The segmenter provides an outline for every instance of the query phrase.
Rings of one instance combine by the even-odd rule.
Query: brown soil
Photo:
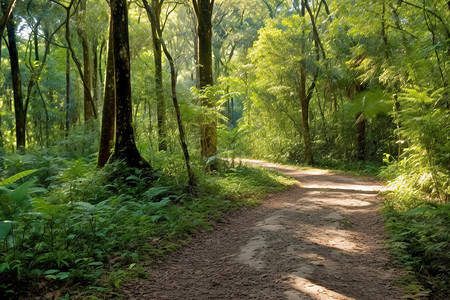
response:
[[[127,283],[121,292],[129,299],[285,299],[289,300],[308,299],[401,299],[403,293],[394,283],[402,274],[392,263],[385,244],[385,236],[380,216],[377,212],[382,202],[377,193],[383,188],[382,183],[370,178],[361,178],[315,169],[301,169],[251,160],[245,162],[270,168],[283,172],[299,181],[298,186],[284,192],[277,193],[265,200],[261,206],[251,209],[243,209],[226,217],[218,224],[214,232],[203,233],[194,238],[191,244],[171,255],[167,260],[152,266],[149,270],[149,280]]]

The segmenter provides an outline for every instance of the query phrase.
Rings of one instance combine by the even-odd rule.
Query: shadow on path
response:
[[[167,260],[149,269],[150,280],[130,283],[124,287],[123,293],[130,299],[285,299],[289,300],[308,299],[353,299],[370,300],[401,299],[402,293],[394,283],[402,273],[393,266],[385,246],[383,225],[377,212],[383,200],[377,194],[383,187],[378,181],[368,178],[361,178],[315,169],[301,169],[256,161],[245,161],[254,165],[276,169],[299,181],[299,185],[287,191],[274,194],[259,207],[252,209],[243,209],[226,217],[217,225],[215,231],[196,236],[191,244],[170,256]]]

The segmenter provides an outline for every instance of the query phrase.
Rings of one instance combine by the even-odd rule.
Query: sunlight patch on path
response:
[[[333,192],[333,190],[346,191],[369,192],[375,192],[384,191],[385,189],[384,187],[377,185],[370,185],[366,186],[364,185],[344,184],[340,184],[332,183],[334,184],[323,182],[325,183],[318,183],[320,184],[314,183],[301,183],[300,186],[304,188],[311,189],[320,189],[321,191],[328,192]]]
[[[319,300],[329,300],[333,299],[340,300],[355,300],[355,299],[344,295],[317,284],[315,284],[309,280],[295,274],[290,274],[288,277],[291,282],[291,286],[296,290],[301,292],[307,295],[312,299]],[[294,292],[290,291],[284,293],[288,300],[296,300],[300,299],[303,300],[308,298],[301,297]]]
[[[248,265],[256,269],[262,269],[266,266],[262,258],[266,252],[265,248],[267,244],[264,237],[261,235],[256,235],[248,241],[245,245],[240,248],[240,252],[238,256],[238,260],[243,263]]]

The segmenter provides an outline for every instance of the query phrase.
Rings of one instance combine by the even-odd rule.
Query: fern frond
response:
[[[29,170],[18,173],[0,182],[0,187],[3,186],[5,186],[15,182],[37,171],[37,169],[31,169],[33,170]]]

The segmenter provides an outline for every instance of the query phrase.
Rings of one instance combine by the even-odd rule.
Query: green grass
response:
[[[177,176],[168,176],[127,168],[120,164],[114,164],[100,170],[95,169],[93,162],[79,160],[66,162],[66,166],[50,172],[56,175],[42,188],[40,173],[36,172],[31,180],[6,186],[0,196],[1,204],[9,204],[10,210],[0,210],[0,219],[5,225],[0,240],[0,294],[5,296],[39,290],[37,283],[45,282],[56,287],[64,286],[66,282],[92,288],[84,291],[83,296],[100,291],[109,292],[119,289],[124,280],[144,276],[142,265],[155,259],[159,259],[188,243],[192,235],[201,230],[211,230],[213,224],[227,212],[243,206],[251,206],[256,204],[269,193],[281,190],[296,182],[280,174],[263,169],[240,166],[236,168],[224,167],[223,171],[206,174],[198,171],[198,187],[195,195],[186,192],[186,188]]]

